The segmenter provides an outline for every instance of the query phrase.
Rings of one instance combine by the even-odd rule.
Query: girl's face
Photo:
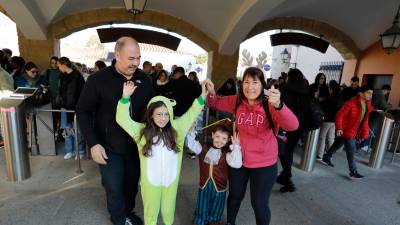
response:
[[[37,68],[32,68],[31,70],[27,70],[26,73],[29,77],[34,78],[36,78],[39,72]]]
[[[152,117],[154,122],[158,127],[163,128],[168,124],[169,120],[169,114],[167,109],[165,106],[161,106],[157,108],[153,111]]]
[[[229,137],[227,133],[219,131],[215,131],[217,132],[212,132],[212,134],[213,146],[217,148],[221,148],[225,146],[228,142],[229,141]]]
[[[167,75],[165,73],[161,73],[159,76],[160,83],[161,82],[165,82],[167,79]]]
[[[324,84],[326,79],[325,76],[321,76],[319,79],[319,84],[322,84],[320,85]]]
[[[244,80],[243,81],[243,92],[245,96],[247,99],[248,100],[254,101],[255,100],[260,96],[262,89],[262,84],[260,80],[256,77],[254,78],[251,76],[246,76]]]

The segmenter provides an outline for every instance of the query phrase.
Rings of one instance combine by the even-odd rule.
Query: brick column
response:
[[[20,54],[25,60],[26,62],[31,61],[35,63],[39,68],[40,71],[45,69],[48,68],[49,64],[49,60],[52,55],[53,55],[54,47],[54,41],[53,39],[43,40],[34,40],[26,39],[23,34],[19,31],[18,32],[19,46]]]
[[[208,53],[208,73],[207,77],[211,79],[214,83],[216,89],[220,87],[224,82],[226,80],[229,78],[236,78],[237,69],[238,63],[238,52],[233,55],[222,55],[215,51],[212,51]]]

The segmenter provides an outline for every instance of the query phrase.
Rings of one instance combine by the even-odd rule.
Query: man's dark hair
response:
[[[387,84],[383,85],[381,88],[382,90],[386,90],[391,91],[391,86]]]
[[[359,82],[359,78],[356,76],[355,76],[351,78],[351,81],[354,82]]]
[[[64,57],[62,57],[58,60],[59,64],[67,66],[68,68],[72,68],[72,62],[68,59],[70,58]]]
[[[58,57],[57,56],[53,56],[49,59],[51,60],[49,61],[54,60],[58,61]]]
[[[11,50],[7,48],[3,48],[2,51],[6,54],[10,55],[11,56],[12,55],[12,51]]]
[[[19,56],[13,56],[11,59],[11,63],[17,65],[20,69],[24,69],[23,68],[25,65],[25,61],[23,57]]]
[[[366,92],[370,90],[374,90],[373,89],[371,86],[367,85],[365,85],[361,86],[361,88],[359,89],[360,93],[362,93]]]
[[[182,72],[180,73],[185,74],[185,71],[183,67],[176,67],[173,73],[174,74],[179,73],[177,72]]]
[[[144,61],[146,62],[143,62],[142,67],[143,65],[143,69],[146,65],[150,65],[151,67],[152,63],[148,61]]]

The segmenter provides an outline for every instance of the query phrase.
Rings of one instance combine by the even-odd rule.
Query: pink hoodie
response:
[[[247,101],[243,101],[238,108],[236,112],[236,124],[240,137],[240,141],[242,149],[243,165],[248,168],[257,168],[269,166],[274,164],[277,162],[278,150],[277,140],[271,129],[261,102],[254,105],[249,105]],[[278,111],[270,104],[269,107],[274,125],[275,129],[275,133],[277,133],[280,127],[287,131],[295,131],[298,127],[298,121],[296,117],[289,108],[284,105],[282,109]],[[223,97],[208,95],[207,100],[210,108],[226,112],[233,114],[237,98],[237,95]]]

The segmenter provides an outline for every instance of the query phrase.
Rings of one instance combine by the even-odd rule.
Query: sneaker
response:
[[[350,172],[349,174],[349,178],[352,179],[360,179],[364,177],[364,176],[360,174],[356,171],[354,172]]]
[[[322,157],[318,156],[315,158],[319,161],[322,161]]]
[[[190,160],[191,159],[196,159],[196,154],[194,153],[189,153]]]
[[[289,192],[293,192],[297,189],[296,188],[294,184],[291,179],[289,179],[285,182],[287,183],[282,187],[280,188],[280,192],[283,193]]]
[[[132,222],[130,218],[126,218],[125,225],[134,225]]]
[[[65,153],[64,159],[67,160],[72,158],[76,155],[73,153],[67,153],[66,155]]]
[[[129,216],[128,217],[128,218],[133,225],[143,225],[143,223],[142,219],[133,212],[131,212]]]
[[[323,157],[321,162],[325,165],[330,167],[334,167],[334,166],[331,161],[330,159]]]

